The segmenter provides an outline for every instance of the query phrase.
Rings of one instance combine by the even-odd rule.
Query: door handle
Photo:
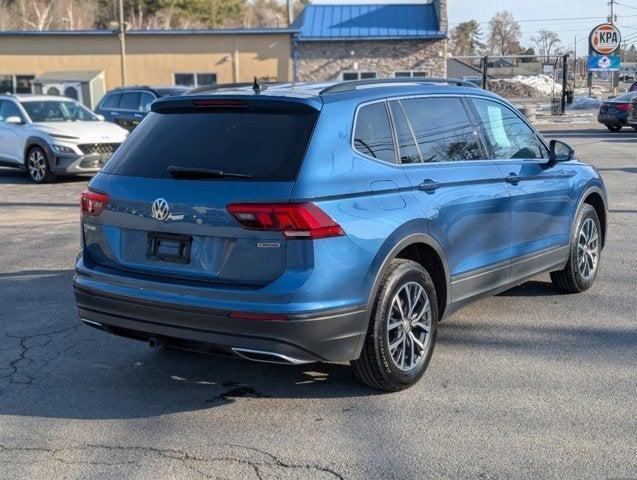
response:
[[[111,111],[110,113],[109,111],[109,115],[112,116],[117,116],[118,114],[118,112]]]
[[[513,173],[510,173],[505,179],[506,182],[513,185],[517,185],[519,183],[520,179],[520,178],[517,174]]]
[[[422,183],[417,186],[418,190],[423,191],[426,193],[431,194],[435,193],[436,190],[440,187],[439,183],[431,179],[425,179]]]
[[[140,114],[135,114],[134,117],[137,118],[141,119],[142,117],[142,115]]]

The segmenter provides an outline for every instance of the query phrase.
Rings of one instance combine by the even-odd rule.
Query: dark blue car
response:
[[[150,111],[150,105],[159,98],[170,96],[175,96],[183,94],[190,90],[189,88],[176,86],[172,87],[159,87],[155,88],[144,86],[131,86],[118,88],[108,92],[102,99],[95,110],[96,114],[103,116],[105,120],[115,123],[129,131],[133,130]]]
[[[625,126],[629,125],[628,118],[633,106],[632,101],[637,95],[637,91],[633,91],[626,93],[605,101],[601,104],[598,115],[598,122],[603,124],[612,132],[618,132]]]
[[[558,141],[547,142],[514,108],[500,97],[458,81],[426,79],[358,81],[333,84],[280,85],[200,91],[195,94],[161,99],[82,194],[82,248],[73,282],[80,316],[87,324],[116,335],[178,347],[226,353],[253,360],[292,364],[351,361],[358,378],[372,387],[392,391],[408,387],[422,376],[433,354],[438,322],[472,301],[510,288],[547,271],[558,290],[574,293],[589,289],[596,278],[607,229],[606,189],[596,169],[577,160],[571,147]]]

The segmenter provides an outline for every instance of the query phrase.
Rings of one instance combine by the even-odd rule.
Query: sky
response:
[[[499,0],[448,0],[448,12],[450,29],[462,21],[474,19],[481,23],[485,39],[488,29],[488,21],[498,10],[509,9],[520,23],[522,34],[522,45],[532,46],[531,37],[536,34],[538,29],[545,28],[557,32],[564,46],[572,45],[577,35],[577,49],[586,49],[588,35],[594,26],[605,21],[609,13],[608,0],[510,0],[506,2]],[[616,20],[624,39],[637,43],[637,0],[620,0],[615,6]]]

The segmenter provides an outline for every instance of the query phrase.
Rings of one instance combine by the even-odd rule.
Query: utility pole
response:
[[[127,82],[126,59],[125,32],[124,11],[123,0],[119,0],[119,39],[120,43],[121,65],[121,80],[122,86],[126,86]]]
[[[617,72],[612,71],[611,74],[610,78],[611,82],[611,95],[615,97],[616,91],[616,78]],[[610,7],[610,15],[609,22],[612,26],[613,25],[615,21],[614,10],[614,6],[615,0],[609,0],[608,4]]]

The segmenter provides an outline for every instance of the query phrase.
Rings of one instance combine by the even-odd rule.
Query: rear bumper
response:
[[[80,317],[88,324],[114,334],[141,340],[155,339],[166,344],[193,348],[206,351],[236,353],[243,351],[269,352],[286,361],[282,363],[303,363],[317,361],[339,362],[353,360],[359,356],[365,333],[362,329],[365,322],[365,309],[354,308],[290,315],[288,321],[260,321],[229,318],[229,311],[219,310],[158,302],[120,296],[88,289],[75,283],[75,295]],[[245,311],[250,311],[247,304]]]
[[[614,114],[606,114],[598,113],[598,122],[605,125],[627,125],[627,114],[616,115]]]

